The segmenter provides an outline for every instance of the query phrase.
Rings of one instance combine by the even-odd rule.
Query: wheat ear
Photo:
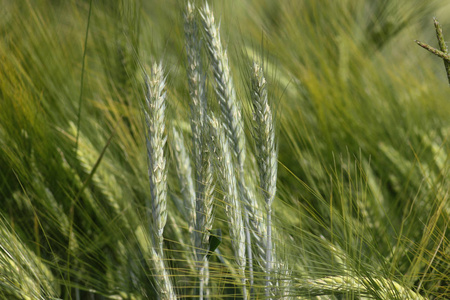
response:
[[[445,53],[448,54],[449,54],[448,49],[448,47],[444,39],[442,28],[436,18],[434,18],[434,24],[438,41],[440,50]],[[446,70],[447,76],[449,82],[450,84],[450,61],[446,60],[444,60],[444,65]]]
[[[272,111],[269,105],[266,85],[266,81],[264,77],[262,67],[255,62],[253,65],[252,90],[252,98],[254,117],[254,137],[256,145],[257,156],[257,160],[259,168],[260,178],[260,186],[262,190],[267,208],[271,208],[276,192],[277,166],[277,148],[275,138],[275,132],[272,114]]]
[[[312,279],[306,280],[297,285],[298,289],[308,291],[312,295],[321,295],[334,293],[338,292],[343,293],[358,293],[369,296],[375,291],[377,291],[377,297],[388,300],[399,297],[399,299],[418,300],[425,300],[427,299],[410,289],[405,288],[396,282],[388,279],[382,278],[355,277],[345,276],[332,276],[319,279]]]
[[[154,271],[157,276],[154,276],[156,285],[158,290],[158,295],[159,299],[164,300],[172,300],[176,299],[176,294],[175,296],[174,290],[167,271],[164,264],[163,256],[157,253],[157,251],[152,247],[152,258],[154,266]]]
[[[287,263],[280,261],[275,261],[273,265],[274,265],[273,269],[277,271],[273,273],[275,273],[276,279],[276,284],[277,290],[273,292],[274,296],[279,299],[293,299],[291,288],[293,286],[292,281],[292,271],[288,267]]]
[[[250,285],[253,286],[253,265],[251,240],[250,235],[254,237],[259,251],[264,251],[265,246],[261,244],[262,233],[260,224],[262,219],[258,215],[258,206],[255,198],[252,194],[246,183],[244,172],[245,156],[245,137],[243,129],[243,124],[239,102],[237,100],[234,86],[229,66],[227,53],[223,48],[220,37],[219,29],[215,24],[214,16],[208,4],[206,2],[201,12],[208,55],[209,55],[215,80],[215,90],[221,111],[221,115],[224,121],[226,135],[230,142],[237,162],[237,168],[239,176],[239,193],[245,204],[244,215],[245,227],[247,239],[247,251]]]
[[[214,218],[213,211],[214,190],[213,177],[213,173],[211,161],[211,156],[209,152],[205,147],[205,143],[203,140],[202,147],[201,167],[199,166],[199,174],[197,183],[196,200],[196,219],[194,235],[197,259],[200,263],[199,269],[200,277],[200,281],[199,285],[200,289],[200,299],[203,299],[203,294],[204,286],[206,286],[206,294],[208,294],[207,286],[208,282],[208,263],[207,256],[209,245],[210,231],[212,228]],[[206,126],[204,130],[207,130]]]
[[[187,215],[189,227],[189,232],[192,238],[194,234],[195,222],[196,215],[195,210],[195,191],[193,182],[192,177],[192,172],[190,159],[187,151],[185,146],[185,142],[183,136],[173,126],[173,132],[172,147],[174,151],[174,155],[176,164],[176,168],[178,177]],[[194,245],[194,241],[192,241],[191,245]]]
[[[269,297],[270,275],[272,268],[272,234],[271,223],[272,205],[276,192],[277,168],[277,151],[273,121],[272,112],[269,105],[265,78],[263,72],[262,67],[255,62],[253,64],[251,96],[253,105],[254,123],[254,137],[256,148],[260,179],[260,187],[265,200],[266,218],[267,226],[265,267],[266,279],[266,297]]]
[[[167,218],[167,183],[166,160],[164,156],[164,149],[167,138],[164,131],[165,127],[164,120],[164,115],[166,107],[165,101],[166,95],[164,91],[165,81],[161,64],[154,63],[152,67],[150,77],[146,76],[145,81],[147,92],[145,99],[146,101],[145,120],[147,124],[147,136],[148,176],[149,174],[151,200],[154,241],[159,246],[159,254],[163,254],[163,233]]]
[[[236,100],[236,95],[233,82],[229,68],[227,52],[223,48],[220,37],[219,29],[215,24],[214,16],[206,1],[204,6],[200,13],[202,18],[205,35],[205,39],[207,44],[207,49],[211,62],[215,80],[215,90],[220,107],[226,130],[227,135],[231,143],[239,164],[239,168],[243,170],[245,159],[245,138],[243,130],[243,124],[239,104]]]
[[[434,24],[440,50],[434,48],[427,44],[421,42],[417,40],[414,41],[420,46],[441,58],[444,60],[444,65],[446,70],[447,76],[447,77],[450,84],[450,55],[448,51],[448,48],[445,42],[443,34],[442,28],[439,23],[435,18],[434,20]]]
[[[199,297],[203,300],[204,290],[207,295],[208,293],[207,285],[208,281],[208,261],[206,256],[209,245],[209,232],[213,223],[213,196],[214,188],[210,155],[206,140],[205,134],[209,131],[206,122],[206,114],[207,104],[205,92],[205,81],[202,69],[200,50],[200,41],[197,36],[198,32],[194,5],[188,1],[184,16],[187,59],[187,72],[190,98],[191,116],[190,120],[191,124],[193,144],[193,153],[195,165],[196,183],[196,199],[195,203],[196,215],[194,238],[196,250],[196,255],[197,259],[200,263],[199,268],[200,277],[199,288]]]
[[[185,23],[184,28],[185,32],[187,59],[187,73],[190,97],[191,101],[190,105],[191,111],[191,125],[193,140],[193,147],[197,177],[201,175],[200,168],[202,164],[202,158],[203,150],[201,146],[203,143],[202,135],[204,126],[206,119],[206,109],[205,80],[203,74],[201,58],[200,41],[198,37],[198,31],[196,19],[195,8],[191,2],[188,2],[184,16]]]
[[[151,201],[153,229],[155,241],[159,248],[159,254],[162,254],[163,242],[163,233],[167,217],[167,209],[166,205],[167,199],[167,185],[166,162],[164,155],[164,149],[167,138],[164,131],[165,129],[165,99],[166,95],[164,91],[165,83],[165,79],[163,75],[162,66],[155,63],[152,67],[150,78],[146,76],[145,81],[147,90],[146,97],[146,104],[145,117],[147,125],[147,133],[146,137],[147,145],[149,179],[150,183]]]
[[[246,247],[245,240],[246,240],[242,217],[237,184],[235,174],[234,165],[232,162],[232,155],[224,129],[217,119],[213,115],[209,120],[211,128],[213,140],[213,150],[215,154],[215,160],[217,163],[217,169],[223,189],[225,193],[224,200],[226,207],[226,213],[229,221],[230,235],[235,256],[241,278],[243,293],[243,298],[247,299],[245,281],[246,256],[245,251]]]
[[[244,218],[246,235],[247,251],[249,270],[250,294],[253,295],[254,276],[253,273],[253,250],[255,250],[259,258],[264,257],[264,263],[265,261],[266,245],[266,238],[264,222],[261,211],[258,207],[258,204],[252,190],[247,186],[243,172],[240,173],[239,188],[239,193],[244,205]],[[254,242],[254,249],[252,249],[252,239]],[[265,263],[264,264],[259,266],[265,266]]]
[[[146,136],[148,160],[148,167],[151,197],[152,226],[153,240],[153,247],[152,251],[159,291],[159,295],[160,299],[176,299],[175,294],[167,272],[164,266],[163,243],[163,233],[167,218],[167,181],[166,160],[164,156],[164,150],[167,138],[165,132],[165,99],[166,95],[164,91],[165,85],[165,79],[163,74],[162,65],[154,63],[151,69],[150,77],[145,73],[146,97],[146,105],[144,110],[147,127],[147,132]]]
[[[424,43],[417,40],[415,40],[415,41],[418,45],[432,53],[441,58],[445,61],[449,63],[450,63],[450,54],[446,53],[435,48],[429,45]]]

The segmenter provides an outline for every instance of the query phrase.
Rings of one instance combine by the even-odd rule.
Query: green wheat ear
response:
[[[254,131],[253,135],[255,140],[257,157],[260,179],[260,187],[265,203],[267,225],[264,257],[259,257],[261,263],[264,263],[264,270],[266,274],[266,297],[270,296],[271,274],[273,263],[272,227],[271,223],[272,211],[272,205],[276,192],[277,170],[277,148],[275,136],[275,131],[273,122],[272,111],[269,105],[266,81],[263,72],[263,67],[254,61],[252,70],[251,95],[253,107],[254,123]]]
[[[447,46],[444,39],[442,28],[436,18],[434,18],[434,24],[439,45],[440,50],[437,49],[427,44],[421,42],[417,40],[414,41],[420,46],[441,58],[444,60],[444,65],[446,70],[447,76],[450,85],[450,57]]]

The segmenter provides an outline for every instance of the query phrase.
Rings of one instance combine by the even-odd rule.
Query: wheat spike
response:
[[[167,271],[165,267],[163,257],[159,254],[157,252],[153,247],[152,249],[152,258],[154,266],[154,271],[156,276],[154,276],[156,283],[157,288],[159,295],[158,295],[160,300],[172,300],[176,299],[176,294],[175,296],[174,290]]]
[[[154,263],[159,295],[159,299],[176,299],[170,279],[164,265],[163,240],[163,233],[167,218],[167,179],[166,160],[164,154],[164,150],[167,138],[165,132],[165,99],[166,95],[164,91],[165,85],[165,80],[162,69],[162,65],[154,63],[151,69],[151,73],[150,77],[145,73],[146,97],[145,95],[146,105],[144,109],[147,131],[146,137],[148,160],[148,168],[151,197],[152,226],[153,240],[152,255]]]
[[[181,134],[173,127],[173,132],[172,147],[174,150],[174,154],[176,166],[177,174],[179,180],[181,191],[185,205],[186,212],[188,217],[189,231],[192,237],[194,233],[196,213],[195,215],[195,193],[194,184],[192,178],[192,172],[190,159],[187,150],[185,146],[185,142],[182,134]]]
[[[253,65],[252,90],[252,98],[254,118],[254,136],[256,147],[260,178],[260,185],[266,204],[266,210],[271,208],[276,192],[277,166],[277,148],[275,138],[275,133],[271,108],[269,105],[265,78],[261,66],[255,62]]]
[[[243,170],[245,159],[245,139],[239,102],[236,99],[236,94],[228,62],[227,52],[223,47],[221,42],[219,30],[215,23],[214,16],[206,1],[204,6],[200,13],[203,23],[208,53],[210,58],[215,81],[215,90],[220,107],[225,126],[225,131],[232,145],[239,166],[239,170]]]
[[[275,132],[273,122],[272,112],[269,104],[266,83],[262,68],[258,63],[254,62],[253,64],[251,96],[253,105],[254,125],[254,137],[256,148],[260,179],[260,186],[265,202],[267,228],[266,232],[265,263],[264,270],[266,274],[266,297],[269,297],[269,286],[271,286],[270,275],[272,268],[272,248],[271,223],[272,205],[276,192],[277,170],[277,149],[275,141]]]
[[[402,286],[396,282],[388,279],[382,278],[354,277],[348,276],[332,276],[319,279],[312,279],[306,280],[298,285],[297,287],[301,289],[309,292],[313,295],[320,295],[329,294],[334,292],[349,293],[361,293],[359,294],[370,296],[372,291],[377,291],[377,296],[381,299],[397,299],[420,300],[425,300],[427,299],[415,292]]]
[[[190,99],[191,116],[190,121],[191,125],[196,179],[195,221],[194,242],[196,249],[196,256],[199,263],[199,274],[200,278],[199,287],[199,293],[200,299],[203,299],[204,290],[208,294],[207,284],[208,280],[208,262],[206,256],[209,245],[209,232],[213,223],[213,196],[214,188],[211,163],[209,150],[206,141],[206,133],[209,131],[206,122],[206,116],[207,104],[205,92],[205,78],[203,75],[200,51],[201,44],[199,39],[194,5],[188,1],[184,16],[187,59],[187,71]]]
[[[222,126],[216,118],[213,115],[209,120],[213,138],[213,148],[215,155],[215,160],[217,163],[217,168],[222,186],[225,193],[224,200],[226,207],[226,212],[229,220],[230,234],[237,264],[243,285],[243,296],[246,300],[245,276],[246,260],[245,247],[246,249],[244,227],[242,217],[241,206],[235,174],[232,161],[232,156],[226,135]]]
[[[227,53],[222,45],[220,37],[219,28],[216,26],[214,16],[208,4],[206,2],[200,14],[201,14],[207,47],[207,51],[210,59],[215,81],[215,90],[221,111],[221,115],[224,121],[225,131],[233,150],[234,155],[236,159],[239,180],[238,184],[240,197],[244,202],[244,218],[246,234],[250,238],[250,234],[256,242],[258,253],[265,253],[261,238],[264,230],[261,230],[262,219],[259,215],[258,205],[256,199],[246,183],[246,178],[244,173],[245,157],[245,138],[241,113],[240,105],[236,98],[236,94],[229,66]],[[247,246],[248,266],[250,275],[250,285],[253,286],[253,269],[251,240],[247,238]]]
[[[163,239],[163,233],[167,218],[167,210],[166,205],[167,199],[167,189],[166,160],[164,156],[164,148],[166,143],[165,126],[164,120],[165,112],[165,99],[166,95],[164,91],[165,84],[165,80],[162,69],[162,65],[156,63],[152,66],[150,78],[146,75],[145,82],[147,91],[146,96],[146,103],[145,118],[147,125],[147,134],[146,138],[147,144],[148,164],[151,198],[153,232],[155,236],[155,242],[159,247],[159,253],[162,257]]]
[[[203,141],[202,135],[206,117],[206,109],[205,80],[203,74],[200,51],[200,41],[197,35],[198,33],[197,24],[195,16],[195,6],[190,2],[188,2],[184,16],[185,24],[184,26],[185,32],[187,59],[187,72],[190,98],[191,100],[190,106],[191,110],[191,126],[193,138],[193,148],[195,161],[197,181],[201,175],[201,171],[203,151],[202,147]]]

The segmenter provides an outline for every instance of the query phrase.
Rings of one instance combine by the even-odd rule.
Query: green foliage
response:
[[[161,295],[165,277],[169,279],[178,298],[199,298],[199,280],[204,278],[205,298],[230,299],[242,297],[243,287],[256,298],[353,299],[444,299],[450,297],[450,194],[450,105],[443,61],[414,46],[413,39],[432,40],[432,15],[446,21],[449,10],[439,1],[400,0],[396,1],[306,1],[236,0],[211,3],[223,44],[211,44],[203,30],[199,2],[192,15],[198,26],[185,28],[184,4],[179,1],[99,1],[3,0],[0,15],[0,197],[0,297],[4,299],[153,299]],[[165,122],[159,129],[166,160],[167,190],[160,194],[166,198],[163,237],[163,256],[155,247],[150,185],[147,164],[144,71],[150,73],[152,63],[161,61],[166,81]],[[206,124],[213,111],[229,139],[238,197],[231,202],[217,170],[221,162],[214,157],[213,134]],[[253,59],[259,62],[264,73],[254,85],[263,85],[276,125],[268,130],[275,134],[278,147],[255,136],[252,97]],[[232,238],[240,229],[227,217],[240,211],[250,246],[246,244],[246,268],[236,263],[235,242]],[[263,147],[271,147],[278,153],[278,175],[276,187],[272,177],[258,172],[277,163]],[[273,264],[266,269],[267,231],[272,228]],[[268,218],[265,197],[276,192]],[[450,32],[449,23],[443,23],[436,31]],[[221,85],[220,80],[234,83],[233,91]],[[186,40],[198,51],[186,54]],[[271,157],[262,168],[260,157]],[[445,53],[445,44],[440,39],[438,47]],[[215,47],[220,54],[213,63]],[[186,71],[194,62],[195,72]],[[89,10],[91,17],[86,37]]]

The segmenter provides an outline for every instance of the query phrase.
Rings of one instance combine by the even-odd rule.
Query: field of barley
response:
[[[0,299],[56,299],[72,300],[129,299],[330,299],[450,299],[450,56],[444,40],[450,41],[450,1],[425,0],[208,0],[117,0],[0,0],[0,253]],[[419,47],[415,40],[425,43],[434,53]]]

